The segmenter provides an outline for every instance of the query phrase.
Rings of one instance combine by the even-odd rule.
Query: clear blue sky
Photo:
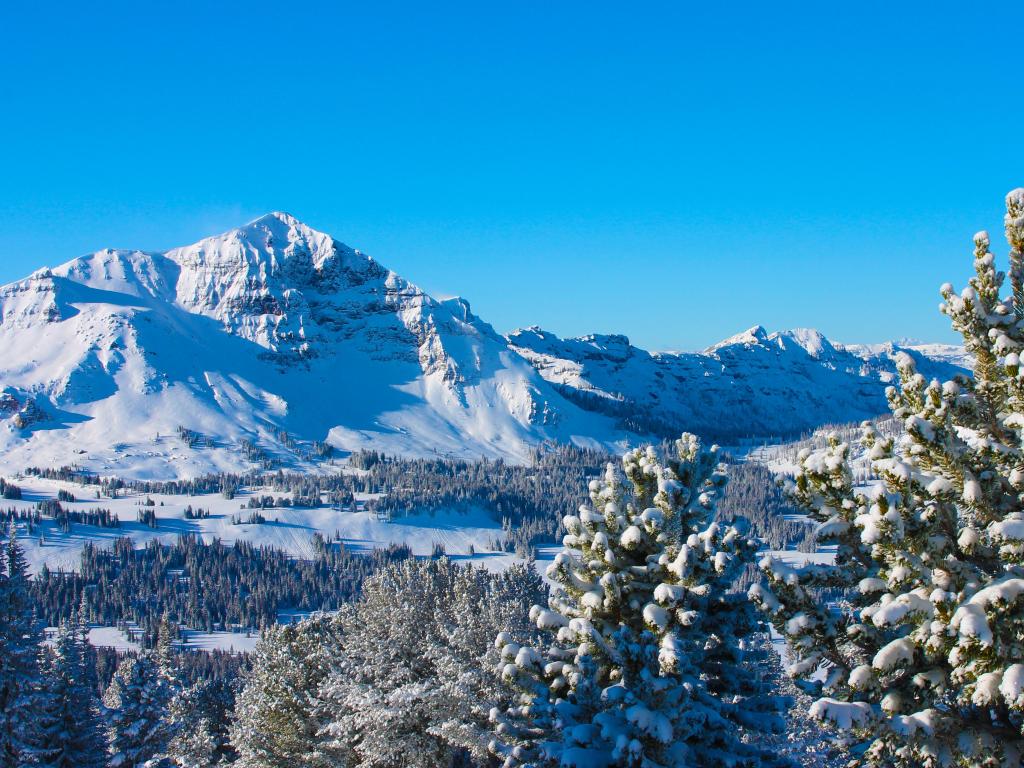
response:
[[[366,252],[436,295],[463,294],[499,331],[536,323],[563,335],[622,331],[647,348],[696,349],[758,322],[771,329],[814,325],[840,341],[872,341],[901,336],[953,339],[937,309],[937,286],[948,279],[960,287],[970,271],[970,236],[987,227],[1004,255],[1000,218],[1004,192],[1024,184],[1023,4],[1019,3],[604,3],[248,3],[8,4],[0,34],[0,283],[104,246],[165,249],[229,228],[269,210],[282,209]]]

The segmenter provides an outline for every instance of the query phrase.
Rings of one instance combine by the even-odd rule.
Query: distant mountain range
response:
[[[919,344],[839,345],[831,342],[815,329],[800,329],[770,333],[758,325],[697,353],[651,353],[631,345],[624,335],[595,335],[565,340],[535,327],[509,333],[509,343],[567,398],[589,410],[613,415],[633,431],[671,434],[686,429],[725,441],[746,437],[790,436],[824,424],[862,420],[886,412],[885,385],[897,380],[895,358],[900,351],[913,357],[920,373],[943,380],[964,372],[970,363],[961,347]]]
[[[166,252],[102,250],[0,288],[0,471],[75,464],[101,473],[151,477],[174,477],[279,465],[313,468],[331,450],[336,457],[363,448],[405,455],[528,459],[532,447],[547,440],[609,447],[690,429],[718,439],[798,433],[819,425],[871,417],[885,411],[884,384],[894,379],[894,354],[906,350],[926,376],[948,378],[968,363],[959,347],[919,344],[837,345],[810,329],[769,334],[758,326],[699,353],[648,353],[617,334],[564,340],[533,326],[502,337],[461,299],[436,300],[378,262],[283,213],[271,213],[238,229]]]

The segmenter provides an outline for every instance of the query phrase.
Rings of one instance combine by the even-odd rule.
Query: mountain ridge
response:
[[[844,345],[832,342],[817,330],[804,328],[769,333],[760,324],[697,352],[651,352],[632,345],[626,336],[593,334],[565,340],[536,326],[512,331],[507,337],[511,345],[564,394],[594,411],[633,414],[635,423],[666,433],[687,429],[725,440],[755,436],[792,436],[827,423],[858,421],[887,412],[883,387],[897,381],[896,360],[901,353],[910,355],[924,376],[943,380],[968,371],[970,361],[962,349],[948,345],[900,346],[892,342],[878,345]],[[727,415],[742,414],[730,422]]]
[[[460,297],[438,300],[368,256],[282,212],[271,212],[241,227],[163,252],[105,248],[0,287],[0,469],[12,472],[30,465],[77,464],[97,472],[162,477],[286,464],[314,469],[332,446],[336,456],[364,448],[405,455],[487,457],[527,462],[534,447],[548,440],[614,448],[683,427],[711,433],[715,420],[695,418],[688,388],[708,407],[723,388],[694,387],[689,374],[712,372],[716,385],[751,374],[736,357],[770,365],[762,347],[796,345],[806,356],[798,365],[818,400],[839,394],[836,408],[820,407],[802,421],[865,414],[878,408],[882,378],[891,372],[891,354],[864,346],[865,376],[846,370],[852,355],[808,330],[799,337],[831,355],[827,360],[812,357],[794,336],[751,331],[698,353],[647,353],[615,333],[565,341],[536,327],[501,336]],[[730,427],[735,434],[780,425],[760,416],[771,393],[750,391]],[[735,392],[712,406],[719,427],[738,401]],[[628,370],[638,388],[616,379],[615,370]],[[555,375],[558,367],[579,367],[578,376]],[[656,387],[659,374],[681,385]],[[663,393],[677,399],[666,406]]]

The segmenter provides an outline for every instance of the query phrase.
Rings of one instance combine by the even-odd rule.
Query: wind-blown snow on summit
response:
[[[460,298],[438,301],[369,257],[283,213],[272,213],[229,232],[162,253],[105,249],[0,288],[0,471],[74,464],[100,473],[164,477],[282,465],[311,465],[327,454],[374,448],[395,455],[527,458],[532,446],[548,440],[610,446],[688,429],[714,436],[791,433],[827,422],[875,416],[885,410],[881,383],[892,378],[894,347],[839,348],[812,330],[770,335],[758,327],[697,354],[652,354],[633,347],[623,335],[564,340],[535,328],[502,337]],[[909,350],[939,375],[959,369],[949,359],[933,361],[926,351]]]

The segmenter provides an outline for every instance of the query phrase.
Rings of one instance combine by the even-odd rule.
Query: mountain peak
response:
[[[288,213],[276,211],[264,215],[242,226],[167,252],[163,255],[177,266],[175,285],[177,303],[192,312],[214,317],[233,333],[275,350],[300,350],[304,355],[313,345],[318,325],[307,302],[315,296],[336,298],[343,292],[374,280],[383,280],[389,273],[371,258],[344,245],[325,233],[315,230]],[[326,320],[332,311],[317,309],[318,316]]]
[[[340,245],[329,235],[314,229],[285,211],[274,211],[259,217],[242,226],[201,240],[193,244],[168,251],[166,255],[177,263],[193,265],[208,265],[220,270],[252,272],[266,270],[272,273],[285,264],[296,259],[315,271],[321,269],[337,255]],[[349,251],[341,245],[340,250]]]
[[[768,335],[764,327],[760,325],[756,325],[746,330],[710,346],[704,352],[711,353],[723,348],[735,345],[762,345],[766,343],[768,339]]]
[[[691,431],[723,438],[788,434],[831,422],[860,420],[885,412],[884,386],[895,378],[894,347],[838,348],[811,328],[770,333],[756,325],[703,353],[651,354],[632,346],[625,335],[599,334],[563,339],[534,325],[501,337],[459,297],[435,300],[395,273],[283,211],[272,211],[242,226],[171,251],[103,250],[0,290],[0,382],[0,468],[79,462],[95,471],[248,471],[252,457],[238,446],[259,444],[263,461],[310,461],[312,440],[346,451],[368,448],[399,454],[528,458],[528,446],[547,440],[609,446],[626,439]],[[929,344],[909,350],[924,376],[945,379],[963,371],[960,348]],[[209,437],[198,445],[166,437],[182,430]]]
[[[274,221],[280,222],[292,227],[307,226],[290,213],[282,211],[271,211],[251,221],[247,226],[257,225]]]
[[[787,331],[782,331],[777,334],[780,339],[788,339],[804,349],[811,357],[818,358],[835,352],[834,344],[818,330],[813,328],[794,328]]]
[[[219,237],[232,236],[245,240],[251,240],[255,236],[258,243],[284,248],[289,244],[303,240],[309,245],[311,250],[317,250],[312,246],[333,246],[334,242],[332,236],[311,227],[287,212],[273,211],[259,217],[236,229],[230,230]],[[220,239],[216,236],[205,240]]]
[[[315,229],[291,214],[283,211],[271,211],[230,232],[268,232],[282,234],[291,232],[306,239],[333,239],[325,233]]]

